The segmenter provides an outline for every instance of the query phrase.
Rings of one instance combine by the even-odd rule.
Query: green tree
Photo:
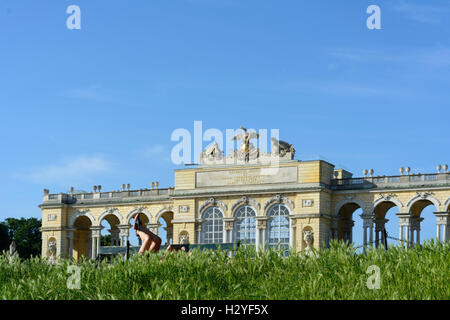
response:
[[[17,250],[21,258],[28,258],[32,256],[39,256],[41,253],[41,246],[42,244],[40,226],[41,228],[41,220],[34,218],[22,218],[18,219],[14,218],[6,218],[5,223],[8,228],[9,235],[11,240],[15,240],[17,246]]]
[[[0,253],[4,251],[9,249],[9,246],[11,241],[8,227],[4,222],[0,223]]]
[[[111,235],[102,235],[101,238],[101,246],[111,246]]]

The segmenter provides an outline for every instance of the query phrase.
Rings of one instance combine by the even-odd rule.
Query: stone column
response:
[[[416,232],[416,243],[419,244],[420,244],[420,224],[424,219],[425,218],[417,217],[411,217],[410,220],[411,235],[410,236],[410,245],[413,246],[415,241],[414,240],[414,232]]]
[[[196,219],[195,224],[195,226],[196,240],[195,240],[197,244],[200,244],[202,239],[202,225],[204,220],[202,219]]]
[[[92,243],[92,259],[96,259],[98,255],[100,244],[101,234],[101,230],[104,228],[101,226],[92,226],[94,227],[90,227],[91,231]]]
[[[450,212],[435,212],[437,224],[437,237],[438,241],[441,241],[446,242],[450,240]],[[441,232],[441,228],[443,228],[443,231],[441,235]]]
[[[370,239],[372,239],[373,221],[374,216],[372,215],[363,214],[359,216],[363,219],[363,240],[364,249],[365,251],[365,247],[369,244],[368,237],[370,231]]]
[[[415,218],[409,213],[396,213],[399,218],[400,238],[400,242],[402,247],[407,247],[412,244],[411,243],[411,229],[412,220]],[[403,233],[403,229],[405,229],[405,233]]]
[[[295,246],[296,241],[295,237],[296,233],[296,220],[293,216],[289,216],[289,228],[290,226],[289,235],[289,247],[295,249],[296,245]]]
[[[67,233],[68,251],[68,257],[69,259],[73,258],[73,256],[74,241],[73,236],[74,238],[73,232],[74,231],[73,229],[69,229],[68,231],[67,229]]]
[[[348,241],[350,244],[352,241],[352,228],[354,225],[354,221],[351,219],[343,219],[342,221],[343,225],[344,241]]]
[[[161,224],[157,223],[149,223],[148,222],[147,227],[150,231],[156,235],[158,235],[158,230],[160,226],[162,226]]]
[[[267,217],[265,217],[266,219],[261,219],[260,223],[260,227],[262,234],[262,249],[264,250],[266,246],[266,236],[267,222]]]
[[[120,230],[118,228],[114,228],[114,229],[107,230],[110,232],[111,238],[111,245],[114,246],[118,246],[120,242],[120,238],[119,234]]]
[[[235,219],[233,218],[223,218],[225,232],[226,243],[232,243],[233,241],[233,235],[234,223]]]
[[[375,239],[376,247],[378,248],[380,243],[381,237],[381,232],[383,232],[385,225],[389,220],[387,219],[377,218],[374,220],[375,224]]]
[[[257,223],[255,233],[256,233],[255,236],[255,249],[258,253],[259,250],[260,242],[260,236],[261,230],[259,225],[259,221],[257,219]]]
[[[171,225],[166,227],[167,235],[167,242],[168,244],[173,243],[173,225]]]
[[[263,250],[264,249],[265,235],[264,237],[266,226],[266,222],[268,219],[268,217],[264,216],[260,216],[256,217],[256,234],[255,245],[256,251],[259,251],[260,246]],[[262,244],[261,242],[261,238],[260,236],[262,232],[263,233],[262,240]]]
[[[331,221],[332,239],[337,240],[338,240],[338,231],[339,225],[338,221],[339,221],[337,217],[333,217]]]
[[[132,225],[126,224],[124,225],[118,225],[120,240],[120,246],[122,246],[122,247],[127,245],[127,242],[129,238],[129,230],[131,226]]]

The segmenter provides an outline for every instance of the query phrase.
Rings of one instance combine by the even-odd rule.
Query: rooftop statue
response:
[[[241,142],[240,150],[244,153],[245,158],[244,162],[249,162],[251,147],[253,147],[252,149],[254,148],[252,144],[250,142],[251,139],[257,139],[259,138],[259,134],[255,132],[248,132],[247,129],[241,126],[240,129],[242,129],[243,133],[237,135],[232,139],[233,141],[238,140],[242,141]]]
[[[295,154],[295,150],[292,144],[271,137],[271,152],[261,152],[260,148],[256,148],[250,141],[253,139],[260,139],[259,133],[247,130],[247,129],[241,126],[240,128],[243,132],[235,135],[232,139],[232,141],[241,141],[240,145],[237,150],[232,150],[226,157],[216,141],[208,146],[200,155],[200,164],[205,165],[242,164],[248,164],[273,163],[279,160],[293,160]]]

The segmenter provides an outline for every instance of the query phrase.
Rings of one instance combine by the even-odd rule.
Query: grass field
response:
[[[224,252],[202,252],[192,251],[190,255],[182,252],[177,252],[170,255],[163,253],[133,257],[127,262],[118,258],[110,262],[82,261],[75,265],[80,267],[80,289],[68,289],[67,282],[71,275],[68,270],[74,263],[68,260],[62,260],[58,265],[51,265],[38,258],[34,258],[10,263],[6,255],[0,256],[0,299],[284,299],[450,299],[450,244],[427,242],[421,246],[406,250],[395,248],[385,251],[381,249],[371,249],[364,255],[354,253],[354,249],[341,244],[333,243],[331,249],[323,250],[314,257],[292,254],[288,257],[282,257],[275,251],[266,251],[258,256],[253,250],[243,249],[232,258],[228,258]],[[367,273],[368,268],[373,265],[378,266],[380,273],[380,289],[369,289],[366,282],[373,283],[369,277],[375,277],[374,271]]]

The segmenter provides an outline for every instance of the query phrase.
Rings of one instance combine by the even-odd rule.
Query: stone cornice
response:
[[[45,232],[60,231],[72,231],[74,230],[68,227],[58,226],[54,226],[56,227],[41,227],[39,228],[41,232]]]
[[[172,223],[195,223],[196,221],[195,217],[194,219],[174,219],[173,218]]]
[[[445,190],[450,190],[450,185],[444,186],[436,186],[424,185],[422,186],[414,186],[401,188],[397,187],[393,188],[382,188],[360,189],[353,189],[337,190],[333,190],[332,194],[352,194],[356,193],[360,194],[367,193],[377,193],[384,192],[382,193],[393,192],[405,192],[412,191],[410,192],[423,191],[421,190],[426,191],[434,190],[432,191]]]
[[[224,196],[242,196],[243,194],[254,195],[258,195],[278,193],[289,193],[317,191],[322,191],[326,186],[321,183],[314,183],[312,184],[298,184],[279,186],[280,185],[275,186],[253,187],[255,186],[250,187],[235,189],[237,188],[222,189],[216,188],[209,188],[205,189],[201,188],[185,190],[175,190],[173,195],[171,197],[175,199],[186,198]]]
[[[333,187],[330,187],[334,194],[351,193],[356,193],[354,192],[362,193],[366,192],[370,193],[373,192],[377,193],[382,192],[390,192],[403,191],[414,190],[412,191],[421,190],[450,190],[450,184],[446,183],[436,184],[421,184],[417,182],[414,182],[409,185],[401,184],[403,185],[392,185],[380,187],[373,185],[375,186],[364,188],[353,188],[355,189],[347,188],[343,188],[341,189]]]
[[[327,218],[331,219],[333,218],[332,215],[320,213],[316,213],[314,214],[298,214],[290,215],[289,217],[294,219],[311,218]]]

